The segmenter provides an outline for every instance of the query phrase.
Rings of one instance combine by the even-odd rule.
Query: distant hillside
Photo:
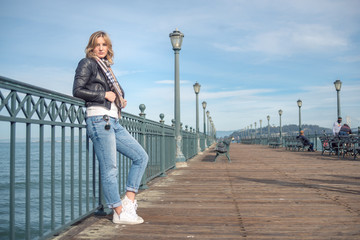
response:
[[[236,131],[233,130],[231,131],[216,131],[216,136],[217,138],[221,138],[229,136],[234,132]]]
[[[306,125],[306,124],[301,126],[303,131],[304,129],[305,135],[312,134],[316,133],[319,134],[323,133],[324,131],[327,133],[332,133],[332,129],[328,128],[319,127],[318,125]],[[284,136],[287,135],[298,135],[299,130],[299,126],[294,124],[290,124],[292,125],[288,125],[282,126],[282,133]],[[217,137],[232,137],[243,136],[244,134],[244,130],[237,130],[227,135],[221,136],[217,134]],[[259,135],[261,131],[263,135],[267,135],[268,131],[268,130],[267,126],[261,129],[259,128],[256,129],[256,134]],[[270,128],[270,134],[278,134],[279,132],[279,126],[276,127],[272,126]],[[254,134],[255,133],[255,129],[249,129],[249,133]]]

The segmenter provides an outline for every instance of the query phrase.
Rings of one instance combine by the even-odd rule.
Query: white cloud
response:
[[[215,99],[230,98],[234,97],[245,98],[253,96],[256,96],[263,93],[267,93],[274,92],[274,90],[270,89],[251,89],[249,90],[242,90],[230,91],[226,91],[208,92],[202,93],[203,98],[208,99]]]
[[[145,71],[139,70],[119,70],[121,71],[116,71],[116,75],[120,76],[120,77],[128,75],[136,74],[137,73],[141,73]]]
[[[161,80],[159,81],[155,81],[155,83],[160,84],[174,84],[174,80]]]
[[[360,62],[360,55],[355,55],[357,56],[346,56],[338,57],[338,61],[347,63],[351,63]]]
[[[174,84],[174,80],[158,80],[160,81],[155,81],[156,84]],[[187,84],[191,81],[186,80],[180,80],[180,84]]]
[[[308,24],[304,25],[300,25],[296,26],[291,34],[291,41],[294,42],[294,45],[304,49],[325,50],[331,48],[341,47],[345,47],[348,45],[348,41],[344,35],[341,31],[337,31],[329,26],[322,25],[316,24]]]
[[[214,43],[213,46],[229,52],[258,52],[267,54],[282,55],[289,55],[301,53],[305,51],[312,52],[320,52],[336,48],[344,48],[348,46],[348,41],[344,35],[339,32],[331,28],[332,27],[316,24],[296,24],[292,23],[287,26],[277,30],[254,32],[245,37],[241,36],[237,43],[231,45],[227,43]]]

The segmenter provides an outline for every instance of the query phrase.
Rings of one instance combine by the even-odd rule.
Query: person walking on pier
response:
[[[121,111],[127,104],[123,90],[112,71],[111,67],[114,55],[111,41],[107,33],[101,31],[97,31],[91,35],[87,46],[85,50],[86,56],[79,63],[76,70],[73,87],[73,95],[86,101],[86,116],[87,132],[94,145],[96,155],[99,162],[102,183],[105,200],[109,208],[113,209],[113,222],[119,224],[139,224],[145,221],[136,213],[137,207],[137,202],[134,197],[138,191],[140,184],[148,162],[148,155],[142,147],[136,140],[125,128],[120,125]],[[119,192],[118,173],[116,153],[117,151],[132,160],[132,164],[128,176],[126,184],[126,194],[122,201]]]

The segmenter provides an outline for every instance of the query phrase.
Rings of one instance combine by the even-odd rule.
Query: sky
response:
[[[337,117],[337,95],[333,82],[338,79],[342,81],[340,96],[341,116],[354,128],[360,125],[360,0],[253,0],[206,0],[172,1],[166,0],[142,1],[138,0],[94,1],[52,0],[12,1],[0,0],[0,27],[2,34],[0,42],[0,76],[71,95],[75,69],[78,63],[85,55],[84,51],[91,33],[100,30],[106,31],[111,38],[115,55],[113,69],[118,80],[124,89],[128,105],[123,111],[136,115],[140,113],[139,104],[146,104],[146,118],[158,121],[160,112],[165,115],[165,123],[170,125],[174,115],[174,53],[168,35],[177,28],[185,35],[179,57],[180,67],[180,99],[181,123],[196,128],[196,96],[192,87],[197,81],[201,86],[199,95],[200,131],[203,131],[203,110],[200,102],[205,101],[217,131],[229,131],[243,129],[253,123],[267,125],[266,115],[270,115],[270,124],[279,126],[278,110],[282,109],[282,125],[299,123],[298,99],[302,99],[301,124],[313,124],[330,128]]]

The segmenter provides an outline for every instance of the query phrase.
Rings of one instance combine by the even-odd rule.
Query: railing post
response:
[[[94,214],[97,216],[106,216],[107,214],[104,209],[104,205],[102,203],[102,196],[101,177],[101,172],[100,167],[99,165],[98,172],[98,179],[99,177],[98,184],[98,205],[97,210]],[[95,153],[95,149],[93,145],[93,190],[94,194],[95,194],[96,178],[96,172],[95,168],[96,164]],[[95,195],[94,198],[95,200]]]
[[[31,150],[31,123],[26,123],[26,175],[26,182],[25,180],[26,188],[26,200],[25,207],[26,217],[25,226],[26,224],[25,231],[25,235],[26,239],[30,239],[31,234],[30,225],[30,218],[31,220],[30,213],[31,215],[30,206],[30,195],[31,191],[30,187],[31,180],[30,176],[31,172],[30,162]],[[30,115],[31,107],[31,98],[29,94],[26,95],[27,100],[26,109],[27,114]]]
[[[189,159],[190,154],[191,156],[192,148],[192,127],[189,127],[189,131],[185,134],[187,135],[183,135],[183,144],[186,145],[186,151],[183,152],[185,156],[185,159]]]
[[[39,181],[39,236],[41,237],[43,236],[44,222],[44,206],[43,202],[44,190],[44,125],[40,123],[39,130]],[[43,97],[39,98],[40,105],[39,107],[41,119],[43,118],[44,110],[45,106],[44,105],[45,102]]]
[[[140,103],[139,108],[141,112],[139,115],[142,119],[139,140],[140,143],[145,150],[146,152],[146,123],[145,118],[146,114],[144,112],[146,108],[147,107],[143,104],[141,104]],[[147,167],[142,177],[142,182],[140,188],[140,189],[145,190],[143,189],[148,189],[147,182]]]
[[[160,121],[162,129],[161,130],[161,142],[160,146],[161,150],[161,159],[160,157],[161,165],[161,173],[160,177],[166,177],[166,171],[165,160],[166,162],[165,153],[165,138],[164,121],[164,114],[160,113],[162,114],[159,115],[161,120]]]
[[[200,151],[198,151],[199,149],[199,143],[198,145],[199,141],[198,134],[196,131],[196,129],[194,129],[194,133],[193,137],[194,141],[193,140],[194,144],[193,151],[192,157],[193,156],[197,155]]]
[[[182,153],[185,159],[189,158],[188,157],[188,134],[189,128],[188,130],[188,125],[185,125],[185,132],[183,132],[182,128],[182,124],[181,126],[181,130],[182,140]]]
[[[50,206],[51,228],[52,231],[55,230],[55,125],[52,125],[51,128],[51,148],[50,167],[50,174],[51,172],[50,179],[51,179],[50,186],[50,193],[51,191],[50,198],[51,206]],[[54,105],[52,105],[52,116],[54,116],[54,114],[55,110]]]
[[[9,238],[11,239],[15,239],[15,150],[16,128],[16,123],[15,121],[10,123],[11,128],[10,133],[10,200],[10,211],[9,215],[10,227],[10,231]],[[16,93],[15,91],[11,91],[11,115],[15,116],[14,111],[15,113],[16,107]]]

